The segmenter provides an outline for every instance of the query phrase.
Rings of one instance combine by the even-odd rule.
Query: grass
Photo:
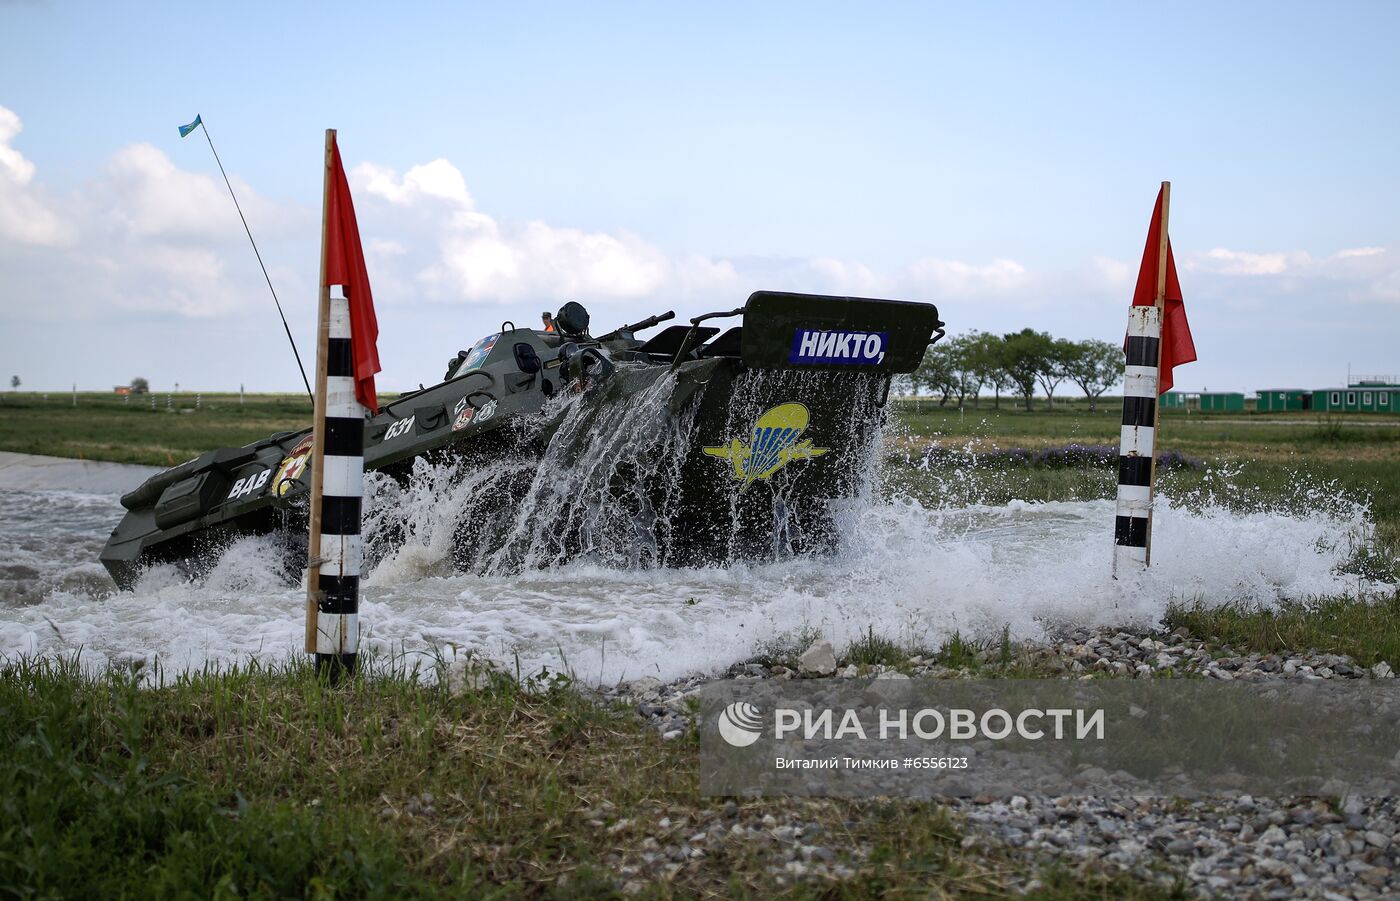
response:
[[[805,625],[796,630],[779,633],[771,638],[760,642],[755,648],[749,661],[769,667],[783,666],[793,670],[798,669],[798,659],[809,646],[822,637],[820,630]]]
[[[1265,610],[1244,606],[1207,607],[1198,604],[1178,607],[1169,612],[1165,625],[1167,630],[1185,628],[1190,634],[1208,639],[1212,645],[1265,653],[1308,652],[1346,654],[1367,668],[1382,661],[1400,668],[1400,592],[1388,599],[1329,598],[1308,604],[1290,603],[1277,609]]]
[[[867,630],[867,634],[847,647],[842,662],[847,665],[866,667],[879,665],[898,668],[907,664],[914,652],[885,637],[876,635],[871,625]]]
[[[838,670],[853,666],[861,677],[888,670],[911,674],[919,666],[941,667],[947,670],[980,677],[1035,678],[1062,674],[1066,668],[1057,656],[1046,657],[1032,653],[1010,639],[1009,628],[1004,628],[998,638],[990,640],[970,638],[956,631],[935,649],[922,646],[915,642],[901,641],[876,633],[872,624],[864,634],[840,648],[835,648]],[[800,671],[798,659],[809,646],[823,637],[820,631],[808,625],[759,643],[752,655],[735,669],[754,662],[769,667],[781,666],[793,671]]]
[[[72,394],[42,394],[26,392],[0,393],[0,450],[14,452],[162,466],[177,464],[216,447],[241,446],[276,432],[310,427],[312,415],[309,400],[303,395],[245,395],[241,403],[237,394],[119,396],[114,394],[78,393],[75,403]]]
[[[331,689],[305,666],[259,667],[186,675],[147,689],[128,671],[84,676],[72,661],[18,662],[0,670],[0,895],[65,897],[335,897],[604,897],[616,894],[620,872],[647,896],[687,895],[872,897],[894,893],[945,896],[1001,895],[1036,876],[1031,864],[986,849],[964,850],[958,827],[936,803],[751,799],[738,803],[697,796],[694,739],[666,743],[629,712],[600,708],[564,685],[523,687],[505,679],[459,694],[386,668]],[[855,875],[846,881],[796,885],[783,877],[781,844],[731,836],[731,825],[765,816],[820,825],[822,840]],[[1120,875],[1046,870],[1033,897],[1165,898],[1169,892]],[[682,842],[713,824],[721,827],[699,855],[650,873],[643,856]]]

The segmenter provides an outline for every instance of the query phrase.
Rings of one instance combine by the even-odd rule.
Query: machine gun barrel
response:
[[[667,311],[667,312],[649,317],[636,323],[623,326],[621,330],[629,331],[633,332],[650,328],[662,322],[676,318],[674,311]]]
[[[673,310],[649,317],[636,323],[624,325],[598,340],[614,337],[622,333],[631,333],[650,328],[658,324],[676,318]]]

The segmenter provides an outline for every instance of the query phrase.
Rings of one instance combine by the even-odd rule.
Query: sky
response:
[[[109,3],[0,0],[0,378],[19,374],[24,390],[107,389],[141,375],[157,390],[298,390],[301,383],[273,302],[202,131],[182,140],[176,128],[201,114],[240,201],[305,359],[314,356],[324,129],[336,128],[355,199],[380,326],[381,391],[402,391],[441,379],[447,360],[507,320],[528,325],[572,299],[591,309],[596,333],[668,309],[681,318],[738,306],[758,288],[933,301],[952,332],[1040,329],[1065,338],[1120,340],[1158,183],[1172,181],[1170,230],[1199,359],[1175,374],[1179,390],[1340,386],[1349,373],[1400,374],[1400,3],[771,3],[651,4]]]

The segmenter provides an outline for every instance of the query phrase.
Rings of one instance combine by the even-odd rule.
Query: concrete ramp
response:
[[[0,452],[0,489],[23,490],[66,490],[100,494],[120,495],[137,487],[153,474],[163,471],[161,467],[157,467],[4,452]]]

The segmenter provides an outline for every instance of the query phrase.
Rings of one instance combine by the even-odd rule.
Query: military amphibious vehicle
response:
[[[637,334],[675,318],[671,311],[591,338],[588,313],[572,301],[537,329],[506,324],[453,357],[441,382],[387,402],[366,424],[364,456],[367,478],[378,486],[366,500],[366,554],[381,556],[411,537],[394,513],[395,497],[425,467],[449,467],[453,509],[452,562],[464,571],[507,572],[583,558],[621,566],[699,565],[821,551],[838,539],[842,504],[869,487],[874,445],[893,375],[912,371],[944,329],[933,304],[756,291],[740,309],[701,315],[642,339]],[[129,589],[149,564],[174,563],[195,576],[237,537],[270,534],[286,544],[286,571],[293,576],[304,568],[311,429],[272,435],[245,447],[215,449],[157,475],[120,499],[127,512],[100,555],[120,587]]]

